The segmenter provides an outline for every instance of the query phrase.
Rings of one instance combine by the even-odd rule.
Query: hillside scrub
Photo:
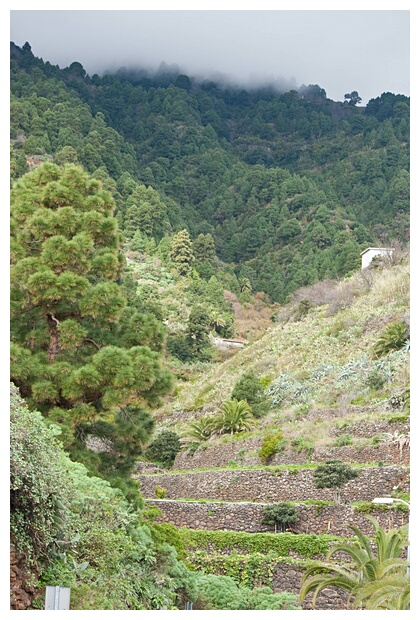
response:
[[[322,408],[341,407],[343,402],[349,403],[354,398],[364,396],[366,404],[372,402],[380,413],[390,397],[404,391],[409,386],[409,352],[407,348],[389,353],[379,360],[372,359],[368,353],[372,350],[385,326],[406,316],[409,308],[409,265],[405,263],[374,271],[371,289],[354,299],[351,306],[332,316],[326,316],[327,305],[314,308],[300,321],[275,324],[257,341],[238,351],[235,356],[214,367],[209,365],[200,373],[196,372],[187,388],[180,384],[177,395],[168,406],[162,409],[160,415],[172,408],[185,412],[186,419],[194,406],[194,401],[201,399],[202,405],[222,403],[245,373],[252,372],[264,379],[267,386],[265,393],[271,400],[271,411],[264,420],[264,428],[268,428],[274,416],[285,415],[305,406],[308,412],[314,406],[322,413]],[[383,388],[380,395],[371,392],[372,373],[379,373],[383,381]],[[352,277],[357,280],[360,274],[356,274]]]

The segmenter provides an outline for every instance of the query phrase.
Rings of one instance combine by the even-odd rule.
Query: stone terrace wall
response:
[[[309,460],[306,451],[299,452],[292,450],[285,450],[277,454],[269,461],[270,465],[282,465],[304,464],[310,461],[320,463],[328,459],[337,459],[352,463],[370,463],[399,464],[408,465],[410,461],[410,452],[408,448],[404,448],[401,455],[397,444],[380,443],[375,445],[368,445],[357,448],[353,446],[332,447],[321,450],[314,450]],[[173,467],[174,470],[192,469],[228,466],[230,461],[235,461],[239,466],[262,465],[260,458],[255,452],[261,448],[261,441],[252,440],[247,442],[210,446],[203,450],[197,450],[193,455],[189,455],[187,451],[182,451],[177,454]],[[245,453],[239,451],[245,449]]]
[[[278,502],[285,501],[304,501],[308,499],[330,501],[334,500],[332,489],[317,489],[313,481],[313,469],[299,469],[294,472],[287,470],[236,470],[232,469],[180,474],[169,473],[154,475],[134,474],[135,479],[139,481],[140,492],[144,498],[154,498],[156,494],[156,486],[166,489],[166,498],[171,499],[187,498],[192,499],[210,499],[230,501]],[[409,469],[396,465],[387,467],[360,468],[358,477],[346,483],[341,489],[341,501],[369,501],[378,496],[389,496],[394,487],[399,487],[402,492],[409,492]]]
[[[273,590],[275,593],[288,592],[299,596],[304,568],[296,564],[279,563],[274,567],[273,584]],[[346,610],[347,594],[334,588],[328,588],[319,594],[315,608],[312,604],[313,593],[310,593],[305,599],[302,605],[303,610]]]
[[[224,443],[207,447],[203,450],[198,448],[191,456],[186,449],[178,453],[173,466],[174,470],[227,466],[232,459],[240,465],[261,465],[261,460],[256,453],[261,447],[262,439],[253,439],[243,442]],[[371,444],[362,447],[352,446],[337,447],[333,446],[320,450],[315,449],[309,459],[314,462],[322,462],[329,458],[339,459],[347,462],[362,463],[382,462],[389,464],[409,464],[410,452],[408,448],[404,448],[401,455],[398,446],[391,443],[381,442],[375,445]],[[356,438],[368,438],[388,432],[392,434],[396,431],[405,434],[409,433],[409,424],[394,423],[390,424],[385,420],[376,421],[360,422],[350,425],[344,429],[339,429],[333,426],[329,433],[332,440],[338,436],[346,433]],[[274,465],[283,464],[303,464],[309,460],[305,451],[286,450],[272,457],[270,464]]]
[[[273,532],[273,527],[261,524],[263,513],[264,504],[250,503],[215,503],[184,502],[164,499],[165,500],[147,500],[148,506],[157,506],[163,515],[156,521],[170,523],[178,527],[184,527],[189,529],[239,531],[252,533],[263,532]],[[363,512],[357,512],[354,506],[342,505],[328,505],[320,507],[312,505],[298,505],[299,518],[294,528],[296,532],[312,534],[328,534],[343,537],[353,536],[350,525],[358,527],[366,534],[374,534],[372,525]],[[388,507],[381,510],[376,509],[371,513],[384,528],[398,528],[408,522],[408,513],[402,510],[396,510]]]

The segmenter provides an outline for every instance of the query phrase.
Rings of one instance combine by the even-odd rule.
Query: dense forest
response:
[[[99,550],[108,545],[99,533],[100,514],[123,525],[112,545],[122,545],[128,552],[99,588],[98,601],[87,602],[88,594],[80,589],[80,604],[100,608],[177,608],[201,591],[221,588],[221,581],[198,582],[173,551],[179,542],[175,529],[159,527],[143,513],[144,504],[132,476],[136,460],[153,455],[156,424],[153,412],[176,388],[176,380],[187,381],[192,367],[219,359],[209,336],[244,337],[233,306],[260,310],[268,321],[276,322],[280,308],[303,288],[324,280],[336,281],[360,270],[360,253],[369,246],[409,244],[409,97],[385,92],[361,107],[355,90],[340,103],[328,99],[323,88],[313,84],[283,94],[269,87],[248,91],[165,71],[152,76],[141,70],[89,76],[78,61],[63,69],[34,56],[28,42],[21,49],[11,42],[10,164],[11,192],[11,357],[13,453],[15,532],[21,552],[39,556],[46,565],[73,580],[89,565],[91,584],[99,583],[104,573],[95,570],[95,550],[82,552],[82,541],[91,537],[94,526]],[[28,491],[28,482],[41,464],[35,459],[51,442],[51,460],[63,485],[73,485],[75,499],[63,496],[56,487],[39,517],[44,538],[34,547],[31,529],[23,525],[34,507],[51,482],[44,460],[39,490]],[[270,599],[272,592],[235,592],[229,608],[258,609],[260,595],[272,609],[296,608],[294,599]],[[123,589],[128,587],[124,564],[137,579],[138,560],[146,559],[145,592],[129,591],[126,598],[108,595],[108,586],[118,572]],[[50,547],[64,531],[66,552]],[[160,595],[154,582],[161,570],[165,593]],[[92,493],[93,517],[89,524],[87,493]],[[22,466],[22,456],[29,447],[33,460]],[[218,608],[209,593],[203,607]],[[308,312],[305,299],[297,311]],[[71,556],[74,568],[63,567]]]
[[[12,176],[14,180],[28,169],[27,158],[51,156],[55,163],[76,162],[107,185],[114,197],[119,225],[134,249],[143,249],[148,244],[156,245],[164,256],[171,235],[186,228],[193,242],[200,237],[202,249],[197,272],[208,280],[214,273],[212,242],[218,259],[224,263],[226,287],[238,290],[238,280],[246,278],[254,291],[264,291],[273,302],[284,303],[291,292],[321,279],[342,277],[358,267],[360,252],[370,245],[384,246],[395,240],[408,241],[409,220],[409,98],[385,92],[362,107],[352,101],[335,102],[326,98],[325,91],[317,85],[281,94],[267,88],[250,92],[221,86],[209,81],[198,83],[186,76],[161,73],[153,77],[121,69],[116,75],[88,76],[78,61],[63,70],[33,56],[28,43],[21,49],[12,44],[11,103]]]

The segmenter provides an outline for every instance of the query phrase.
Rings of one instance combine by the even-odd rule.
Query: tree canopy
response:
[[[113,213],[115,206],[110,193],[103,189],[101,184],[75,165],[67,163],[63,168],[46,162],[17,181],[11,192],[12,233],[11,238],[11,378],[32,405],[38,407],[49,419],[61,426],[66,447],[80,457],[84,454],[93,471],[106,469],[109,475],[142,450],[141,432],[136,443],[123,444],[117,441],[118,433],[126,433],[127,425],[152,429],[145,408],[155,405],[171,386],[171,374],[163,368],[160,356],[151,341],[148,318],[128,307],[120,282],[124,260],[120,247],[121,235]],[[87,448],[89,436],[97,436],[109,444],[107,449],[94,453]]]

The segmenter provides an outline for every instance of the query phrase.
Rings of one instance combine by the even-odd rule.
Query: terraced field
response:
[[[377,361],[370,352],[388,323],[407,320],[409,300],[409,267],[400,265],[385,273],[377,273],[369,291],[331,314],[327,306],[315,308],[301,320],[274,325],[264,336],[219,365],[209,366],[191,375],[189,382],[180,383],[175,394],[158,413],[158,431],[170,429],[185,437],[190,422],[213,414],[230,395],[235,382],[246,372],[253,371],[266,383],[271,408],[251,431],[216,436],[194,443],[186,439],[170,470],[160,468],[154,463],[138,462],[135,476],[147,505],[160,509],[158,520],[178,527],[188,553],[187,562],[198,570],[232,576],[240,583],[253,587],[268,585],[276,592],[300,593],[302,573],[313,562],[323,558],[332,543],[353,537],[352,525],[369,535],[373,533],[372,525],[365,515],[372,514],[385,528],[398,527],[408,522],[408,512],[403,504],[378,506],[371,501],[382,496],[408,499],[410,478],[409,417],[403,398],[409,385],[409,348],[394,351]],[[333,489],[316,487],[313,474],[317,466],[332,458],[352,466],[359,474],[341,488],[341,504],[335,504]],[[298,517],[292,531],[276,532],[274,526],[263,523],[265,506],[288,501],[297,509]],[[345,609],[345,598],[341,592],[329,589],[318,598],[316,609]],[[268,459],[261,459],[260,450],[266,436],[281,431],[282,441]],[[307,597],[302,608],[313,609],[311,599]]]

